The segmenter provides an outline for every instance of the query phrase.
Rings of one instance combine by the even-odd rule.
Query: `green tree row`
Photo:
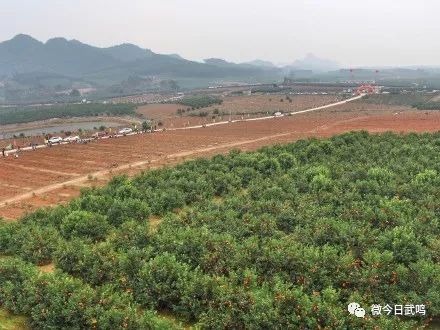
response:
[[[189,96],[184,98],[179,101],[179,105],[180,104],[187,106],[193,109],[198,109],[208,107],[212,105],[219,105],[223,103],[222,99],[218,97],[206,95],[202,95],[198,96]]]
[[[69,104],[63,105],[41,106],[24,107],[14,108],[7,108],[0,111],[0,125],[30,122],[44,120],[52,118],[61,118],[80,117],[104,115],[113,116],[130,115],[134,115],[136,106],[131,104],[104,104],[92,103],[90,104]]]
[[[66,205],[29,214],[16,223],[0,224],[0,254],[22,259],[36,265],[54,263],[57,272],[49,276],[68,278],[96,292],[111,287],[112,294],[122,297],[137,309],[170,313],[183,322],[189,322],[207,329],[232,328],[236,329],[261,328],[297,329],[412,328],[440,315],[440,175],[440,133],[398,135],[389,133],[378,135],[360,132],[341,135],[325,140],[309,139],[290,144],[264,148],[256,152],[233,151],[228,154],[186,162],[177,166],[145,172],[132,179],[122,176],[114,178],[106,187],[84,190],[80,197]],[[355,300],[367,309],[373,304],[425,304],[428,316],[400,317],[388,316],[358,319],[347,312],[347,305]],[[34,299],[32,291],[26,289],[31,283],[10,280],[10,292],[19,292],[22,299]],[[0,305],[13,312],[35,317],[33,309],[14,309],[6,295],[0,297]],[[64,318],[33,324],[37,328],[70,326]],[[57,314],[66,307],[71,315],[77,306],[47,307],[47,313]],[[63,296],[63,287],[54,286],[52,294]]]

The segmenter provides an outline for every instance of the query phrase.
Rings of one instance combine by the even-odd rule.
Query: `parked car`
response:
[[[59,137],[51,137],[48,141],[48,143],[53,144],[61,144],[59,143],[63,142],[63,138]]]
[[[124,134],[122,135],[128,134],[133,132],[133,129],[129,128],[124,128],[118,131],[120,132],[117,133],[122,134]]]
[[[78,136],[71,136],[64,138],[64,142],[70,142],[68,143],[74,142],[78,142],[80,141],[80,137]]]

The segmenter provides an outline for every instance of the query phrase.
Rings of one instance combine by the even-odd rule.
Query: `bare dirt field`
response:
[[[144,105],[137,108],[136,112],[143,115],[147,118],[155,119],[159,119],[163,118],[172,117],[176,116],[176,113],[178,109],[184,108],[184,106],[179,104],[147,104],[149,105]]]
[[[186,109],[186,106],[178,104],[154,104],[142,105],[137,108],[136,112],[153,121],[157,128],[176,128],[207,124],[221,121],[251,118],[274,113],[276,111],[289,112],[306,109],[331,103],[338,101],[340,97],[327,95],[290,95],[291,101],[287,100],[285,95],[274,95],[270,96],[256,95],[250,96],[230,96],[224,97],[224,104],[187,112],[182,116],[177,115],[177,109]],[[86,124],[90,122],[101,122],[106,125],[106,122],[119,123],[120,127],[129,126],[134,123],[139,125],[145,119],[130,117],[118,117],[98,116],[96,117],[84,117],[78,118],[56,119],[28,123],[5,125],[0,125],[0,135],[6,133],[15,133],[32,129],[39,129],[40,133],[46,129],[53,127],[61,127],[71,124]],[[27,146],[31,143],[44,143],[44,137],[41,135],[23,138],[21,137],[0,140],[0,148],[5,147],[12,143],[16,144],[21,147]],[[91,136],[95,130],[90,130],[81,134],[74,132],[84,137]],[[209,115],[202,117],[197,114],[208,111]],[[220,114],[213,116],[213,112],[217,107]],[[57,132],[56,135],[64,136],[63,132]],[[283,102],[279,102],[282,97]]]
[[[120,173],[135,174],[139,171],[172,164],[199,157],[206,157],[221,153],[225,153],[232,149],[253,150],[265,145],[290,142],[310,136],[325,137],[348,131],[364,129],[374,133],[387,131],[404,132],[440,131],[440,111],[417,111],[404,107],[370,105],[358,101],[343,105],[314,112],[261,121],[230,123],[226,125],[194,129],[145,134],[101,140],[85,145],[65,145],[22,153],[19,158],[8,157],[0,160],[0,216],[10,219],[15,219],[37,207],[63,203],[77,196],[81,187],[102,185],[115,175]]]
[[[217,108],[221,112],[229,113],[231,110],[233,114],[252,113],[272,113],[277,111],[284,112],[292,112],[320,106],[327,104],[334,103],[341,100],[340,96],[332,95],[288,95],[290,101],[286,97],[286,95],[278,94],[271,95],[262,95],[240,96],[234,96],[223,98],[223,105],[216,105],[209,108]]]
[[[195,116],[191,116],[187,115],[181,117],[177,115],[177,110],[187,108],[186,106],[178,104],[148,104],[137,108],[136,112],[144,116],[148,119],[153,120],[153,124],[157,125],[160,121],[162,128],[171,128],[191,126],[195,125],[199,125],[213,121],[207,118],[203,118]]]
[[[152,104],[141,106],[135,111],[145,116],[146,118],[151,119],[156,123],[161,122],[161,127],[168,128],[172,128],[183,127],[213,123],[220,121],[251,118],[272,114],[278,111],[286,113],[307,109],[341,101],[341,96],[331,95],[289,95],[290,100],[283,94],[276,94],[272,95],[229,96],[223,97],[223,103],[220,105],[214,105],[205,108],[193,110],[189,112],[185,112],[182,117],[176,114],[179,109],[185,110],[189,107],[178,104]],[[208,116],[202,117],[197,115],[202,112],[207,112]],[[218,115],[213,114],[217,108]]]

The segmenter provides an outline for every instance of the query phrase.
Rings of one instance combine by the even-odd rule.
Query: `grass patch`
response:
[[[43,273],[53,273],[55,270],[55,266],[52,262],[51,264],[43,265],[44,266],[39,266],[40,271]]]
[[[150,227],[153,232],[156,232],[158,228],[158,227],[162,222],[162,217],[153,216],[147,221],[149,221]]]
[[[13,315],[6,311],[2,309],[0,309],[0,330],[25,330],[30,329],[29,324],[28,326],[27,318],[22,316],[17,316]]]
[[[160,311],[156,313],[159,318],[172,323],[177,328],[181,328],[185,330],[189,330],[198,329],[191,324],[186,322],[182,322],[177,318],[170,312],[166,311]]]

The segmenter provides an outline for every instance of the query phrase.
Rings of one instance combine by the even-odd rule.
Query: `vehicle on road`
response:
[[[59,137],[51,137],[48,141],[49,144],[61,144],[59,143],[63,142],[63,138]]]
[[[80,141],[80,137],[78,136],[71,136],[64,138],[64,142],[70,142],[68,143],[74,142],[78,142]]]
[[[124,128],[118,131],[120,132],[117,133],[122,134],[124,134],[122,135],[128,134],[133,132],[133,129],[129,128]]]

